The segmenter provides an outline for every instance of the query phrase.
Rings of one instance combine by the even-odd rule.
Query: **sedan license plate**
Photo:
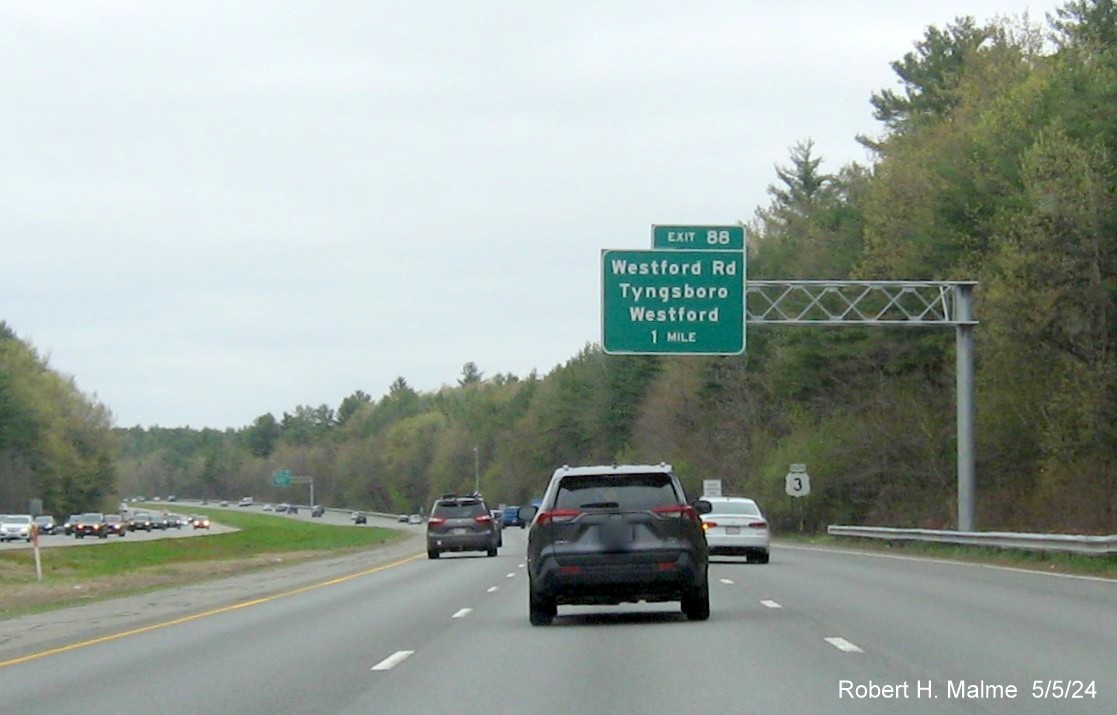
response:
[[[452,534],[459,535],[463,535],[469,533],[469,530],[465,528],[456,528],[452,530]]]
[[[740,534],[740,526],[726,526],[726,534]]]

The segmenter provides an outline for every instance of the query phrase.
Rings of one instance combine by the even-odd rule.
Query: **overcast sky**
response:
[[[338,404],[358,388],[378,399],[399,376],[420,392],[455,384],[464,363],[474,361],[486,375],[546,373],[600,338],[600,249],[649,247],[652,223],[721,224],[750,219],[796,142],[813,138],[825,171],[869,159],[854,135],[881,133],[868,104],[872,92],[897,86],[890,64],[911,50],[929,24],[943,27],[962,14],[984,19],[1029,12],[1035,22],[1062,3],[1015,0],[650,2],[646,0],[254,2],[0,1],[0,318],[112,413],[118,426],[242,427],[269,411],[278,418],[300,405]]]

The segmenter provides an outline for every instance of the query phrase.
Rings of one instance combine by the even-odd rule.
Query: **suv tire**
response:
[[[490,557],[495,557],[497,554],[497,549],[496,547],[492,547],[487,550],[487,556]]]
[[[439,559],[440,553],[436,550],[428,550],[427,554],[429,559]]]
[[[684,595],[681,602],[681,610],[690,621],[704,621],[709,619],[710,612],[708,579],[702,586],[689,593]]]
[[[543,626],[550,625],[557,614],[557,606],[554,601],[543,596],[538,596],[529,592],[529,620],[532,626]]]

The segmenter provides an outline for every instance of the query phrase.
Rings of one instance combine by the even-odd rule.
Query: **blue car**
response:
[[[503,511],[501,519],[503,527],[516,526],[522,528],[526,527],[524,522],[519,515],[520,506],[506,506]]]

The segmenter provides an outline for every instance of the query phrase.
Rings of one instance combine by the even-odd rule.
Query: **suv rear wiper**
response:
[[[600,502],[581,504],[580,509],[616,509],[620,508],[619,503],[614,501],[608,501],[606,502]]]

